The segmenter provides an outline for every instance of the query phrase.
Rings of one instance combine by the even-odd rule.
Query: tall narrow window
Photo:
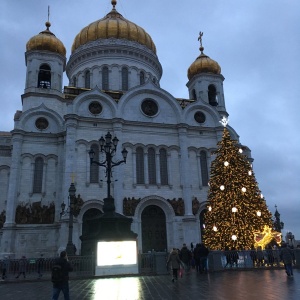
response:
[[[149,148],[148,151],[148,168],[149,180],[149,184],[156,184],[156,169],[155,156],[155,152],[154,148]]]
[[[218,104],[217,98],[217,94],[216,87],[212,84],[208,86],[208,94],[209,104],[213,106],[217,106]]]
[[[160,149],[159,153],[160,163],[160,169],[161,185],[168,185],[168,176],[167,159],[167,153],[165,149]]]
[[[99,183],[99,167],[95,164],[91,164],[90,167],[90,183]],[[91,147],[95,153],[95,160],[99,161],[99,146],[97,144],[93,144]]]
[[[192,93],[192,98],[195,100],[197,100],[195,88],[194,90],[193,88]]]
[[[143,85],[145,82],[145,73],[144,72],[140,72],[140,85]]]
[[[102,89],[105,90],[109,90],[109,72],[108,67],[103,67],[102,70]]]
[[[85,88],[90,88],[90,71],[86,71],[85,74]]]
[[[42,64],[39,69],[38,80],[38,86],[36,87],[41,88],[50,89],[51,87],[51,70],[50,66],[46,64]]]
[[[128,68],[124,67],[122,69],[122,89],[123,91],[127,91],[128,89]]]
[[[201,151],[200,154],[200,162],[201,168],[202,184],[203,186],[207,186],[208,184],[208,171],[207,160],[207,156],[205,151]]]
[[[34,170],[33,187],[33,193],[42,193],[43,174],[43,170],[44,162],[43,158],[39,157],[35,159]]]
[[[145,183],[144,170],[144,153],[143,149],[144,148],[138,147],[136,151],[136,174],[137,184],[143,184]]]
[[[74,76],[72,80],[72,86],[75,87],[77,86],[77,80],[75,76]]]

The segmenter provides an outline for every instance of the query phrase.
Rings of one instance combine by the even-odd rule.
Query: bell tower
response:
[[[188,80],[187,86],[189,90],[189,98],[206,103],[216,108],[220,112],[226,113],[223,86],[224,77],[221,73],[221,68],[218,63],[205,54],[204,53],[204,48],[202,44],[202,40],[203,32],[200,32],[198,39],[200,43],[200,55],[196,59],[191,65],[188,70]]]
[[[49,20],[45,23],[46,29],[33,37],[27,42],[25,55],[26,67],[27,67],[26,72],[25,93],[48,93],[61,95],[63,86],[63,72],[65,71],[66,61],[66,50],[63,44],[49,29],[51,25]]]

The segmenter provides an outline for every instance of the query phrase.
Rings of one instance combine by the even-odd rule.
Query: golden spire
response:
[[[204,47],[202,45],[202,40],[203,32],[200,31],[199,34],[198,41],[200,41],[200,46],[199,51],[200,49],[201,53],[203,53]]]
[[[50,20],[49,22],[50,12],[50,7],[48,4],[48,19],[46,23],[45,24],[47,28],[47,30],[48,32],[51,25]]]

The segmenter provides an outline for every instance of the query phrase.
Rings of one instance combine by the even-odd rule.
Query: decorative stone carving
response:
[[[172,200],[168,199],[167,200],[173,208],[174,211],[176,216],[184,216],[185,212],[184,202],[182,198],[178,198],[178,199],[173,198]]]
[[[23,203],[18,205],[16,209],[15,220],[16,224],[50,224],[54,223],[55,211],[55,206],[54,202],[50,203],[49,206],[43,205],[42,207],[41,200],[40,202],[36,202],[31,204],[26,202],[25,206]]]
[[[192,201],[192,211],[193,215],[196,215],[199,209],[200,205],[200,203],[196,197],[194,197]]]
[[[135,197],[130,198],[126,198],[126,196],[123,200],[123,214],[126,216],[134,216],[135,212],[135,210],[137,206],[141,200],[140,198],[138,199],[133,198]]]

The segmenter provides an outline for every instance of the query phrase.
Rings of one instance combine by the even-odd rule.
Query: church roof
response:
[[[26,51],[37,50],[43,50],[52,52],[60,54],[64,56],[66,56],[66,50],[63,44],[48,28],[52,25],[51,24],[48,20],[45,24],[47,29],[34,36],[27,42],[26,47]]]
[[[103,18],[96,21],[83,28],[77,35],[74,40],[72,47],[72,53],[79,47],[93,41],[100,39],[107,39],[111,38],[122,39],[133,41],[145,46],[151,50],[156,54],[156,47],[151,37],[144,29],[132,22],[123,17],[115,8],[117,1],[113,0],[111,2],[113,6],[112,10]]]

